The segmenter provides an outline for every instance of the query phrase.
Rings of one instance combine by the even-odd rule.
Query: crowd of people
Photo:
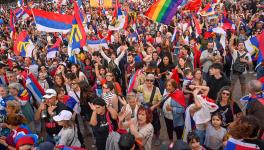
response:
[[[107,39],[108,48],[102,47],[92,48],[89,44],[79,48],[77,63],[69,62],[67,50],[69,41],[69,34],[40,32],[36,28],[33,16],[17,20],[15,26],[17,35],[26,30],[35,47],[31,57],[23,57],[15,54],[13,50],[14,40],[9,27],[11,5],[2,5],[0,16],[3,22],[0,27],[0,123],[1,127],[0,136],[0,150],[32,150],[37,149],[44,150],[61,149],[68,147],[75,149],[81,148],[85,149],[96,148],[100,150],[128,150],[141,149],[146,150],[159,149],[222,150],[220,149],[235,150],[235,145],[246,146],[252,149],[264,149],[263,132],[264,126],[264,100],[263,83],[259,79],[264,76],[264,60],[258,64],[256,59],[248,52],[244,42],[249,38],[263,34],[264,23],[263,0],[221,0],[214,4],[215,14],[211,16],[202,16],[181,6],[171,21],[171,25],[166,25],[150,20],[144,16],[144,12],[155,2],[151,0],[133,0],[119,2],[122,10],[128,17],[126,28],[116,31],[109,31],[108,26],[113,23],[114,8],[91,8],[89,1],[82,1],[82,9],[85,19],[86,34],[88,40]],[[73,11],[73,5],[70,0],[67,5],[57,6],[57,3],[43,1],[34,3],[34,8],[47,11],[71,15]],[[33,75],[45,92],[42,101],[37,101],[35,96],[27,86],[28,75]],[[227,29],[224,44],[219,33],[212,32],[212,29],[221,26],[221,20],[225,17],[234,22],[235,30]],[[47,50],[53,46],[59,38],[62,40],[55,58],[47,59]],[[202,34],[196,35],[196,27],[193,23],[193,16],[197,17],[201,25]],[[167,134],[167,141],[161,140],[160,136],[162,128]],[[208,3],[214,3],[209,0],[202,0],[202,9]]]

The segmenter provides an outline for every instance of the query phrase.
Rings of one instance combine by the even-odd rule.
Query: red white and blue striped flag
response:
[[[45,91],[44,90],[39,83],[35,77],[31,72],[27,77],[26,82],[26,86],[27,88],[38,102],[42,102],[42,99],[45,94]]]

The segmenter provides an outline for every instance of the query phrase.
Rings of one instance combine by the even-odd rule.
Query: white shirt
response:
[[[246,53],[248,53],[242,58],[244,58],[250,61],[251,63],[252,61],[251,55],[247,52],[244,51],[243,53],[239,53],[241,52],[237,50],[238,51],[234,51],[232,54],[232,59],[233,57],[232,64],[233,66],[233,64],[237,58],[238,56],[238,52],[240,56],[240,57]],[[243,74],[247,73],[247,68],[246,68],[244,73]],[[232,66],[231,68],[232,71]]]
[[[167,111],[166,106],[171,104],[171,98],[168,98],[164,103],[162,109],[164,114],[164,118],[165,117],[168,119],[173,120],[173,116],[172,111]],[[165,89],[163,96],[164,97],[166,97],[168,95],[166,90]]]

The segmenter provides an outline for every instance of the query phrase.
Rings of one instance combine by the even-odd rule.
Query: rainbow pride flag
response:
[[[184,1],[182,0],[159,0],[156,2],[146,11],[145,16],[154,21],[155,21],[169,25],[170,23],[170,22],[177,11],[178,6]]]

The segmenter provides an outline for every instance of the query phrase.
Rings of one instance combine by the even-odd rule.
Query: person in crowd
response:
[[[212,117],[211,121],[206,128],[205,142],[204,144],[207,148],[215,150],[218,150],[222,145],[222,140],[226,133],[227,133],[226,129],[221,126],[222,124],[222,115],[218,112],[215,113],[210,116]]]
[[[170,74],[168,73],[173,71],[171,70],[175,68],[175,66],[172,61],[171,57],[169,55],[165,55],[162,59],[162,61],[159,65],[158,67],[160,72],[158,76],[160,80],[159,79],[160,85],[160,87],[159,87],[161,91],[162,94],[164,90],[165,81],[166,83],[167,75]]]
[[[182,137],[184,126],[184,115],[185,109],[182,105],[178,103],[176,99],[168,95],[175,92],[176,90],[180,90],[178,85],[175,80],[171,79],[169,79],[166,83],[166,90],[164,94],[166,96],[168,96],[168,99],[164,102],[162,110],[163,110],[165,122],[167,129],[167,133],[169,137],[171,143],[173,143],[173,131],[175,131],[177,136],[177,139],[181,139]]]
[[[252,64],[252,60],[250,54],[246,51],[244,43],[244,41],[238,41],[237,48],[236,50],[234,47],[234,42],[235,38],[236,38],[234,34],[232,34],[229,44],[229,49],[232,55],[233,62],[232,63],[232,69],[231,80],[232,82],[231,87],[233,91],[236,81],[237,83],[238,78],[241,86],[242,97],[243,95],[244,97],[246,90],[246,79],[245,74],[247,71],[247,66],[253,65]]]
[[[191,85],[190,88],[193,89],[194,103],[195,104],[192,104],[186,109],[187,113],[185,120],[185,128],[191,130],[190,124],[190,120],[189,116],[192,116],[193,120],[194,120],[196,129],[195,128],[195,133],[199,136],[201,145],[202,144],[204,144],[205,134],[206,127],[208,123],[211,119],[211,113],[216,111],[218,108],[218,106],[214,103],[215,102],[207,97],[209,91],[209,87],[205,86],[197,86]],[[185,136],[183,137],[187,137],[188,131],[188,130],[185,131]],[[187,135],[186,133],[187,131]]]
[[[236,145],[247,145],[247,148],[260,149],[264,149],[264,141],[258,138],[258,137],[260,133],[260,126],[255,117],[251,115],[247,116],[243,116],[240,120],[237,120],[230,124],[229,129],[229,133],[231,136],[230,140],[229,138],[226,145],[226,149],[228,149],[232,143],[233,142],[235,142],[238,144]],[[241,141],[240,142],[236,142],[237,141]]]
[[[56,121],[59,126],[62,126],[62,128],[58,134],[58,139],[55,140],[57,140],[56,143],[58,145],[70,146],[81,147],[81,144],[79,140],[78,139],[77,127],[72,120],[72,114],[70,111],[66,110],[62,110],[58,115],[54,116],[53,117],[54,121]]]
[[[191,150],[207,150],[200,144],[200,140],[199,137],[196,133],[192,132],[189,132],[187,138],[187,142],[191,148]]]
[[[222,64],[218,63],[215,63],[210,66],[210,68],[211,76],[207,78],[207,86],[209,86],[210,90],[208,94],[208,97],[214,100],[216,100],[218,91],[224,86],[226,86],[230,85],[230,81],[222,74],[222,70],[223,70]]]
[[[129,127],[131,134],[135,136],[136,139],[141,139],[143,148],[145,150],[151,150],[152,140],[152,138],[154,134],[154,129],[151,123],[152,121],[152,114],[150,109],[143,106],[141,106],[140,108],[139,106],[137,117],[137,125],[136,123],[132,121],[129,123]]]
[[[80,66],[75,64],[74,63],[71,67],[71,72],[75,75],[78,80],[79,81],[83,81],[84,79],[87,83],[88,81],[84,73],[80,70]]]
[[[57,93],[56,91],[52,89],[49,89],[45,91],[45,95],[42,97],[46,100],[42,102],[39,107],[35,114],[35,121],[38,121],[42,119],[44,120],[44,126],[46,130],[47,134],[47,141],[49,141],[55,144],[56,142],[54,138],[58,134],[62,127],[57,124],[52,118],[54,116],[58,114],[63,110],[69,110],[69,108],[61,102],[57,100]]]
[[[153,119],[152,124],[154,128],[155,140],[156,145],[158,145],[160,144],[159,140],[160,128],[161,128],[159,116],[157,109],[158,106],[160,105],[162,96],[161,95],[159,88],[154,86],[154,84],[155,76],[152,74],[148,74],[146,77],[145,83],[144,84],[137,87],[137,92],[142,93],[144,98],[143,106],[144,105],[145,105],[151,109],[153,114]]]
[[[255,116],[258,121],[260,124],[261,130],[262,128],[260,136],[263,136],[263,130],[264,128],[263,123],[264,123],[262,119],[264,119],[262,114],[264,109],[263,110],[264,106],[263,103],[264,93],[262,89],[262,85],[263,86],[261,82],[257,80],[252,80],[248,82],[248,90],[250,94],[250,95],[247,100],[248,100],[245,107],[246,109],[246,115],[251,115]]]
[[[38,140],[38,136],[35,134],[26,134],[23,132],[19,132],[17,136],[16,136],[14,140],[16,145],[16,149],[22,150],[25,149],[32,150],[36,149],[36,147]]]
[[[118,115],[116,110],[110,105],[105,102],[106,101],[101,98],[97,98],[91,103],[89,103],[90,107],[92,110],[93,111],[92,114],[90,121],[90,123],[93,128],[96,140],[96,146],[98,150],[105,150],[105,146],[106,142],[109,132],[113,131],[117,129],[117,121],[116,123],[117,115]]]
[[[214,42],[212,41],[208,41],[208,43],[206,48],[207,49],[203,51],[200,58],[200,62],[202,65],[203,70],[201,71],[203,71],[203,75],[204,79],[207,79],[208,74],[209,70],[209,68],[212,64],[216,62],[220,62],[221,60],[221,56],[219,51],[218,50],[214,50]]]
[[[75,4],[67,1],[61,5],[47,1],[26,1],[21,4],[7,0],[0,3],[0,123],[5,121],[8,115],[23,114],[27,119],[26,125],[30,126],[33,133],[37,133],[39,137],[40,148],[47,150],[56,148],[61,149],[65,148],[69,145],[56,145],[58,132],[63,128],[52,118],[65,109],[72,113],[71,119],[75,119],[76,123],[78,139],[82,146],[95,137],[97,149],[105,149],[104,143],[109,135],[111,149],[114,144],[116,149],[153,149],[157,148],[166,149],[202,149],[206,135],[206,129],[210,127],[211,131],[217,130],[213,125],[211,113],[216,110],[223,118],[221,126],[227,129],[231,124],[240,120],[242,116],[254,115],[260,124],[260,130],[257,139],[263,138],[263,82],[263,52],[264,16],[263,12],[264,4],[261,0],[245,1],[216,0],[199,1],[199,5],[193,5],[194,1],[185,1],[180,4],[177,13],[161,15],[154,20],[152,9],[156,5],[151,1],[146,0],[136,1],[120,1],[118,6],[121,11],[114,10],[104,2],[101,6],[94,6],[93,1],[84,1]],[[50,26],[46,28],[38,20],[36,11],[62,16],[56,18],[69,18],[73,16],[79,21],[76,9],[81,11],[81,20],[85,20],[82,28],[79,23],[77,32],[71,32],[65,25],[63,33],[56,21]],[[34,149],[39,146],[31,139],[27,137],[31,142],[16,146],[16,141],[11,149],[25,148]],[[211,149],[226,147],[218,141],[210,141],[207,136],[206,145]],[[153,148],[152,145],[160,145],[159,134],[164,132],[167,126],[168,138],[162,139],[162,146]],[[7,137],[10,131],[3,122],[0,135]],[[199,138],[188,142],[187,135],[190,131],[195,132]],[[160,123],[159,106],[165,117],[165,124]],[[119,136],[130,139],[122,143],[118,148]],[[178,141],[173,144],[173,130],[177,135]],[[212,8],[212,12],[203,11],[210,4]],[[184,126],[183,139],[187,144],[181,141],[182,126]],[[104,103],[95,104],[98,96]],[[69,54],[75,54],[75,59],[69,59]],[[88,149],[95,148],[95,145],[86,145]],[[89,131],[93,133],[91,137],[83,131]],[[18,13],[22,5],[24,13]],[[117,17],[122,12],[126,17]],[[160,13],[165,9],[165,5],[160,9]],[[242,139],[255,139],[250,136]],[[32,74],[36,79],[27,77]],[[232,150],[227,143],[226,149]],[[242,105],[236,103],[239,98]],[[173,8],[168,4],[168,11]],[[2,149],[7,149],[5,142]],[[64,125],[67,129],[75,129]],[[240,80],[240,86],[235,82]],[[141,107],[147,110],[141,111]],[[147,117],[153,116],[152,120]],[[229,139],[224,137],[225,142]]]
[[[25,90],[24,87],[19,83],[10,83],[8,87],[10,93],[14,98],[14,100],[18,101],[20,103],[22,114],[26,117],[30,124],[31,129],[34,129],[34,111],[32,106],[30,102],[30,96],[26,88]]]
[[[229,124],[235,120],[239,119],[243,114],[242,111],[237,103],[237,102],[234,101],[232,97],[232,93],[230,87],[228,86],[223,86],[218,93],[218,97],[217,98],[216,103],[218,106],[218,110],[216,111],[220,112],[220,113],[222,117],[222,126],[226,128],[227,128]]]
[[[54,80],[54,89],[59,88],[63,88],[64,89],[66,93],[68,93],[70,89],[70,85],[68,85],[65,81],[66,76],[65,78],[61,75],[55,75]]]
[[[26,118],[19,114],[15,114],[13,115],[8,115],[7,118],[4,123],[6,124],[7,128],[8,128],[12,131],[11,132],[7,137],[1,137],[0,142],[1,149],[6,150],[15,150],[16,148],[15,142],[15,138],[18,132],[23,132],[28,135],[29,131],[27,128],[22,127],[22,124],[26,124]]]

